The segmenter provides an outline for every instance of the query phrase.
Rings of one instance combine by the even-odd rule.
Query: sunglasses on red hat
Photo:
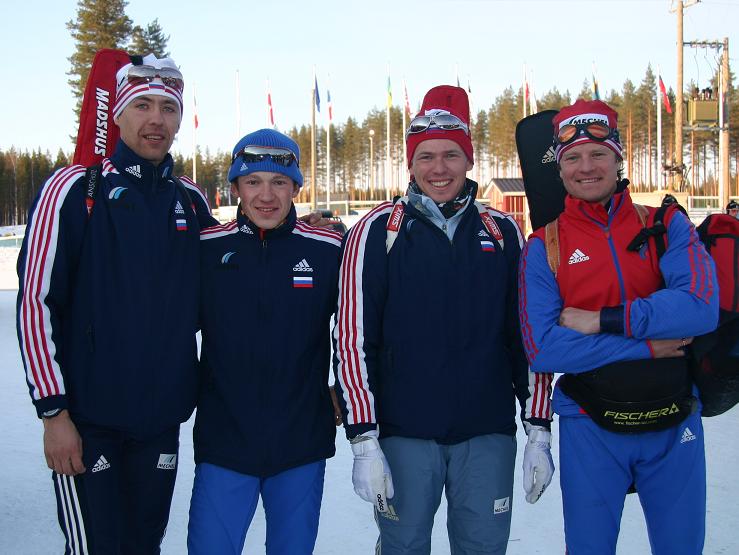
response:
[[[234,154],[232,158],[232,163],[240,157],[246,163],[255,163],[262,162],[269,158],[275,163],[284,167],[289,167],[293,162],[298,165],[298,161],[294,153],[290,149],[275,147],[265,147],[252,145],[248,145],[243,148]]]
[[[465,134],[469,136],[469,126],[456,116],[449,114],[439,114],[428,116],[418,116],[411,121],[406,134],[406,138],[410,135],[420,133],[425,131],[431,127],[446,130],[462,130]]]
[[[590,122],[586,123],[568,124],[560,128],[555,138],[555,142],[560,145],[566,145],[574,141],[582,135],[584,135],[594,140],[602,142],[611,139],[619,140],[619,135],[617,130],[611,128],[603,122]]]
[[[179,70],[172,68],[158,68],[148,65],[134,65],[127,71],[127,80],[129,84],[134,85],[147,84],[157,78],[161,79],[162,83],[166,86],[182,92],[184,88],[184,82],[183,77]]]

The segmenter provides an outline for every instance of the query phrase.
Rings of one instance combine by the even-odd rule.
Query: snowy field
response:
[[[6,450],[0,478],[0,554],[25,555],[43,555],[63,553],[63,540],[58,528],[50,472],[46,467],[42,451],[42,425],[36,417],[28,395],[17,345],[15,329],[15,304],[17,284],[15,265],[18,248],[0,248],[0,406],[3,415],[0,430],[0,444]],[[708,474],[708,510],[705,555],[739,554],[739,479],[739,407],[724,415],[704,420],[706,439]],[[352,455],[341,429],[337,436],[337,455],[328,461],[319,533],[315,553],[319,555],[372,554],[377,534],[370,507],[353,493],[351,482]],[[563,554],[564,547],[558,474],[540,501],[534,505],[526,504],[520,480],[520,466],[525,436],[519,431],[519,454],[513,503],[513,518],[508,553],[512,555]],[[161,552],[168,555],[186,554],[187,516],[194,469],[192,458],[192,419],[182,426],[179,473],[168,529]],[[641,509],[635,496],[627,497],[618,548],[618,555],[639,555],[650,553]],[[265,520],[260,507],[248,533],[244,553],[254,554],[264,553]],[[443,500],[433,530],[432,554],[449,554],[445,524],[445,505]],[[556,462],[558,457],[556,444],[552,453]],[[557,436],[556,420],[553,431]]]

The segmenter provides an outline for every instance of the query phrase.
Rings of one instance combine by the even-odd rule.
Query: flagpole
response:
[[[327,88],[328,119],[327,132],[327,164],[326,187],[326,201],[327,209],[333,214],[331,207],[331,139],[332,109],[332,105],[330,97],[330,89]]]
[[[315,67],[313,68],[314,84],[312,91],[311,126],[311,208],[314,212],[317,208],[316,199],[316,147],[315,124],[316,96],[317,98]]]
[[[237,138],[241,138],[240,125],[241,116],[240,109],[240,86],[239,71],[237,68],[236,73],[236,134]]]
[[[402,114],[402,125],[401,136],[405,136],[405,131],[407,127],[407,116],[409,116],[409,106],[407,90],[407,86],[406,82],[405,77],[403,77],[404,103]],[[405,140],[403,142],[403,174],[405,178],[404,180],[407,184],[408,179],[407,160],[407,146]],[[405,186],[405,183],[401,185]]]
[[[658,77],[656,85],[657,91],[656,90],[657,110],[657,159],[658,181],[658,189],[661,190],[664,188],[663,180],[662,149],[662,95],[660,84],[661,76],[661,70],[659,66],[657,66],[657,75]]]
[[[523,66],[523,75],[522,98],[522,104],[523,106],[522,117],[525,118],[527,117],[528,89],[527,74],[526,67],[526,63]]]
[[[192,138],[193,142],[193,169],[192,178],[195,183],[197,183],[197,147],[196,130],[198,125],[197,122],[197,113],[196,94],[196,90],[194,82],[193,85],[193,118],[194,116],[193,125],[193,134]]]
[[[391,181],[390,183],[391,173],[390,146],[390,107],[392,99],[390,76],[390,67],[388,62],[387,68],[388,78],[388,85],[386,109],[386,169],[385,173],[386,193],[386,200],[391,200]]]

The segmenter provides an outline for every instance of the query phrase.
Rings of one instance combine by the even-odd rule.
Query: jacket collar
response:
[[[173,171],[173,161],[172,156],[168,153],[163,161],[157,166],[139,156],[120,139],[113,154],[110,158],[116,168],[129,182],[145,190],[154,190],[163,186],[170,181]]]
[[[294,229],[297,219],[296,209],[293,203],[285,221],[276,228],[266,230],[260,228],[242,213],[240,203],[237,209],[237,224],[240,229],[244,224],[253,231],[253,236],[262,240],[267,240],[278,237],[289,235]]]
[[[602,225],[608,225],[617,214],[621,213],[633,206],[628,187],[630,181],[623,179],[617,185],[616,191],[609,201],[604,205],[597,202],[589,202],[572,196],[568,194],[565,199],[565,211],[568,215],[577,219],[586,219]]]

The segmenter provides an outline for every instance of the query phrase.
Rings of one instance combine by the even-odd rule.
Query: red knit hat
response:
[[[424,97],[420,112],[415,116],[436,115],[437,113],[450,114],[458,118],[469,127],[470,118],[468,97],[466,92],[463,88],[445,85],[441,85],[430,89]],[[408,165],[410,169],[414,153],[418,145],[425,140],[434,139],[448,139],[457,143],[466,155],[470,162],[474,162],[472,142],[470,136],[463,129],[447,130],[432,126],[422,132],[410,134],[406,137]]]
[[[599,100],[587,101],[579,98],[574,104],[563,108],[553,118],[553,128],[555,137],[564,125],[595,122],[605,123],[610,129],[616,130],[618,114],[605,103]],[[560,145],[555,140],[555,156],[558,164],[565,152],[574,146],[590,142],[604,145],[614,151],[619,157],[623,159],[623,152],[619,136],[616,135],[603,141],[597,141],[583,133],[573,141],[565,145]]]

